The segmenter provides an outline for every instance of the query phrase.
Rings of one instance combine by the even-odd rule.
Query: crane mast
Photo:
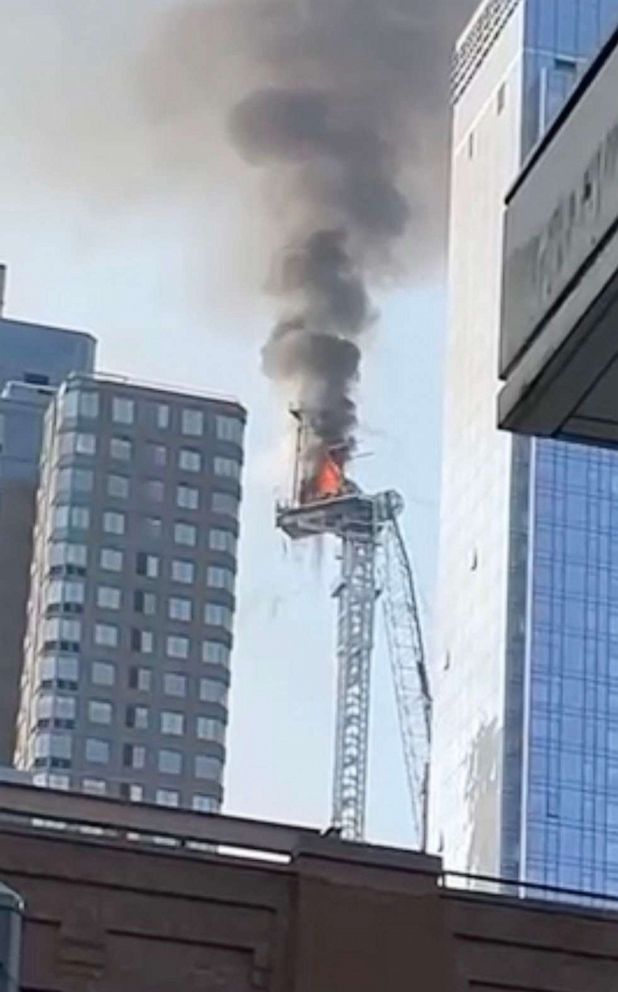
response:
[[[341,572],[339,582],[334,594],[338,601],[337,634],[337,703],[333,789],[333,824],[345,839],[359,839],[364,836],[366,799],[371,663],[373,647],[376,592],[376,547],[374,520],[363,528],[343,528],[341,540]]]
[[[294,540],[330,533],[340,541],[340,572],[334,595],[337,600],[337,698],[332,810],[332,824],[344,839],[356,841],[364,839],[365,827],[372,656],[373,652],[376,602],[381,597],[414,828],[420,847],[425,847],[428,769],[431,728],[431,700],[425,664],[423,640],[412,568],[398,522],[404,502],[393,490],[370,496],[348,481],[328,455],[319,478],[327,480],[320,490],[319,484],[303,488],[297,469],[293,503],[277,506],[277,525]]]

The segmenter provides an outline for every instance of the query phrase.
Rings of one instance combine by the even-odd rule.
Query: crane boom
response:
[[[432,701],[425,660],[425,653],[413,572],[397,517],[399,510],[391,501],[387,522],[382,533],[381,550],[378,567],[382,593],[382,605],[407,779],[414,825],[419,843],[424,850],[426,845],[428,776],[431,738]]]

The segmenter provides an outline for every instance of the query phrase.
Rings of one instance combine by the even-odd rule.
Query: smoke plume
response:
[[[300,0],[296,3],[266,2],[235,9],[236,25],[242,25],[251,87],[235,104],[229,115],[229,131],[234,145],[248,162],[262,169],[279,241],[269,288],[278,301],[279,317],[263,352],[264,372],[283,385],[306,413],[312,437],[309,449],[335,449],[344,459],[353,447],[356,422],[355,390],[359,377],[364,335],[376,319],[370,291],[414,269],[426,271],[438,258],[443,236],[440,202],[445,194],[443,165],[446,128],[448,16],[429,0]]]
[[[355,398],[364,340],[378,317],[371,297],[389,286],[422,279],[442,259],[446,194],[447,90],[449,53],[456,33],[476,0],[130,0],[58,0],[42,6],[38,0],[5,0],[7,10],[0,104],[13,134],[26,133],[29,166],[40,168],[45,181],[98,194],[122,206],[182,190],[194,199],[205,240],[211,236],[207,217],[198,213],[202,191],[226,187],[233,198],[244,183],[252,191],[258,176],[264,206],[243,210],[243,224],[219,235],[234,246],[235,257],[244,256],[259,235],[266,287],[276,304],[277,320],[263,352],[264,370],[307,410],[316,442],[347,452],[353,445],[356,420]],[[31,83],[23,86],[23,63]]]

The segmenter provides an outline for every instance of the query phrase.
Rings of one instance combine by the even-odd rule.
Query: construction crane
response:
[[[327,451],[310,480],[304,479],[297,465],[292,503],[277,506],[277,525],[293,540],[310,538],[320,534],[333,534],[340,542],[340,574],[334,594],[337,600],[337,698],[332,810],[332,826],[345,840],[360,841],[365,837],[365,828],[372,657],[374,642],[376,604],[381,598],[414,828],[419,847],[425,849],[428,774],[431,733],[431,699],[413,573],[398,521],[404,500],[393,490],[370,496],[346,479],[335,455]],[[302,440],[298,439],[297,454],[302,453]]]

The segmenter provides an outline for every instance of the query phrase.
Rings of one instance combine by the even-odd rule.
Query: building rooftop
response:
[[[68,378],[73,379],[88,380],[109,388],[125,387],[129,389],[135,389],[155,395],[163,394],[181,400],[190,397],[234,407],[246,417],[246,409],[236,397],[209,389],[202,389],[142,379],[129,375],[105,373],[74,373]]]
[[[618,901],[602,896],[540,889],[534,899],[532,890],[498,880],[448,875],[438,859],[414,851],[346,842],[303,827],[159,808],[0,783],[0,880],[25,901],[21,986],[40,989],[131,988],[132,992],[174,989],[217,989],[221,992],[309,992],[335,989],[339,992],[401,992],[413,985],[434,992],[616,992]]]
[[[511,16],[522,0],[485,0],[476,11],[456,43],[452,60],[451,83],[451,98],[453,105],[458,101],[481,66]]]

